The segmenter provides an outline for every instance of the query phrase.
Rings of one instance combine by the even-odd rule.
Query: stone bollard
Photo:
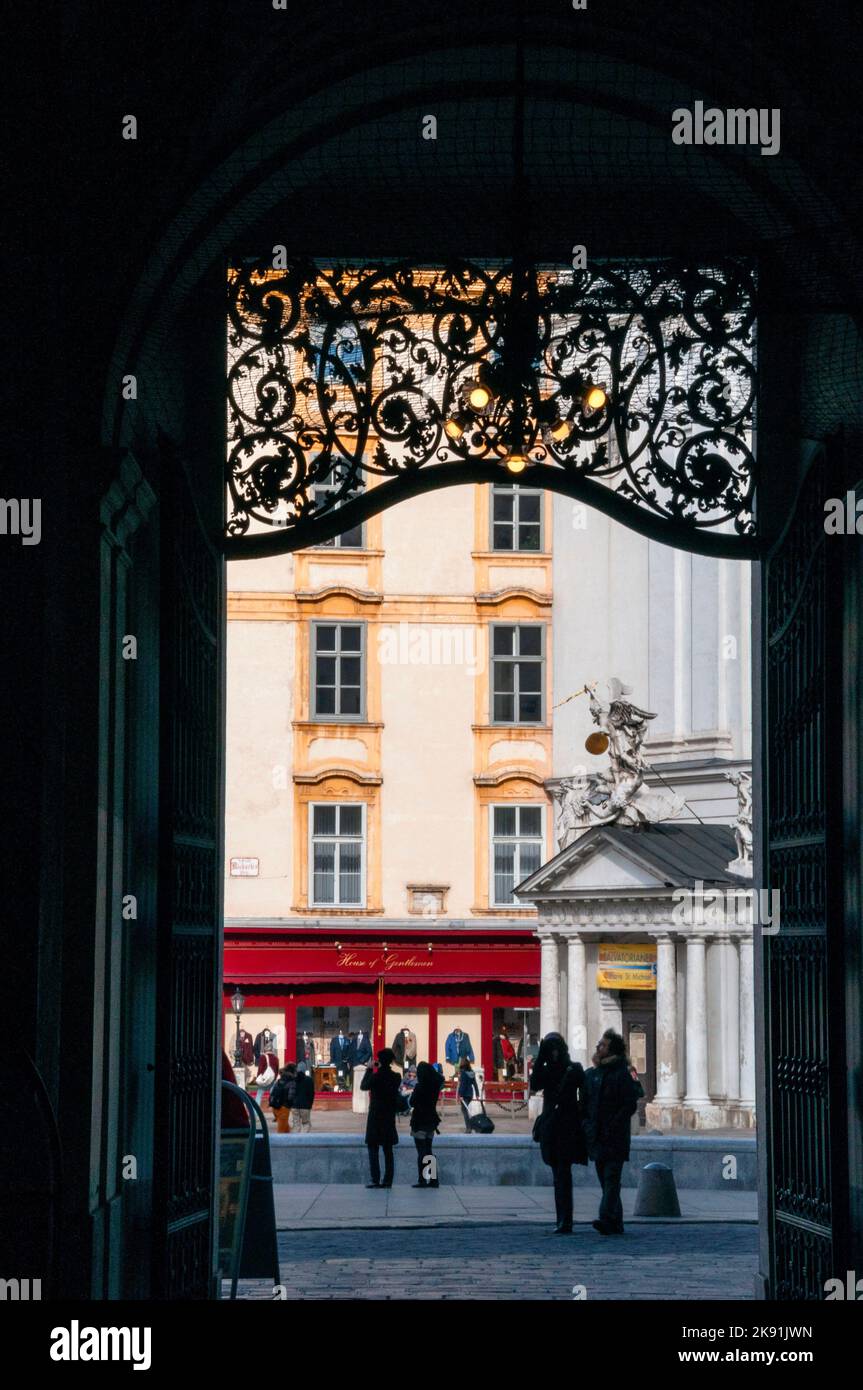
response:
[[[672,1169],[664,1164],[656,1162],[646,1165],[642,1170],[639,1180],[634,1210],[634,1217],[680,1217],[681,1213]]]

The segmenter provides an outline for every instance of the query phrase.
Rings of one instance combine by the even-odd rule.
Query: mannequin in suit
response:
[[[353,1066],[360,1065],[366,1065],[372,1061],[372,1048],[369,1035],[360,1029],[353,1040],[351,1061]]]
[[[332,1038],[330,1046],[330,1062],[336,1069],[336,1078],[335,1091],[350,1089],[352,1082],[352,1039],[340,1028],[339,1033]]]

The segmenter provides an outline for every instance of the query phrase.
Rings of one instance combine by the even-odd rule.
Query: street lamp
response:
[[[231,1005],[236,1017],[236,1029],[234,1053],[234,1067],[239,1068],[242,1064],[241,1050],[240,1043],[240,1017],[246,1001],[238,987],[231,998]]]

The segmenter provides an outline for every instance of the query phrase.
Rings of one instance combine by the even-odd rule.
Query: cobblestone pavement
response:
[[[584,1286],[586,1299],[671,1300],[752,1300],[757,1257],[757,1228],[745,1224],[672,1225],[631,1226],[623,1237],[603,1238],[589,1226],[579,1226],[571,1237],[552,1237],[546,1228],[490,1225],[455,1228],[279,1232],[280,1273],[289,1298],[327,1299],[400,1300],[408,1293],[412,1299],[573,1300],[575,1286]],[[242,1281],[238,1296],[257,1300],[273,1298],[272,1286],[259,1281]]]

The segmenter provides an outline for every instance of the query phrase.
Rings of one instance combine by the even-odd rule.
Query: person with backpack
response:
[[[566,1043],[559,1033],[551,1032],[543,1039],[530,1077],[530,1093],[543,1092],[543,1109],[534,1126],[533,1137],[539,1142],[542,1159],[552,1169],[557,1223],[553,1234],[571,1234],[573,1230],[572,1164],[587,1165],[588,1155],[581,1119],[580,1107],[586,1074],[580,1063],[571,1061]]]
[[[469,1107],[471,1102],[479,1098],[479,1092],[475,1073],[469,1058],[464,1055],[459,1064],[457,1095],[462,1109],[466,1133],[472,1132],[470,1111]]]
[[[417,1188],[438,1188],[439,1184],[434,1165],[427,1162],[432,1155],[434,1137],[439,1131],[441,1118],[436,1108],[440,1092],[444,1084],[443,1075],[427,1062],[419,1062],[417,1069],[417,1082],[410,1096],[411,1116],[411,1130],[417,1152],[418,1180],[413,1186]]]
[[[630,1154],[631,1119],[643,1094],[641,1083],[633,1079],[623,1037],[610,1028],[605,1032],[597,1045],[593,1066],[586,1072],[584,1084],[583,1125],[589,1156],[594,1161],[602,1192],[598,1219],[591,1224],[603,1235],[618,1235],[624,1232],[622,1206],[620,1196],[622,1169]]]
[[[314,1102],[315,1089],[313,1076],[305,1071],[297,1070],[295,1077],[294,1104],[293,1113],[294,1127],[301,1132],[311,1132],[311,1112]]]
[[[291,1110],[295,1104],[296,1088],[296,1067],[293,1063],[280,1068],[278,1079],[272,1087],[269,1099],[270,1109],[275,1113],[277,1133],[288,1133],[290,1129]]]

